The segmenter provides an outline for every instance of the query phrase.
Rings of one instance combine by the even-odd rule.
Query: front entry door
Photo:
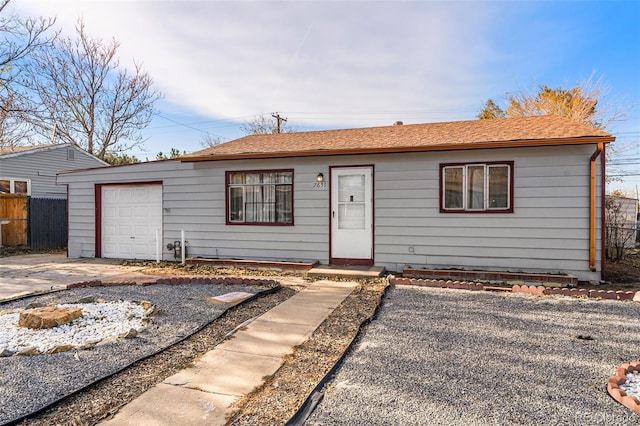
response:
[[[373,264],[373,192],[372,183],[373,169],[370,165],[365,167],[337,167],[331,168],[331,244],[330,263],[337,264]]]

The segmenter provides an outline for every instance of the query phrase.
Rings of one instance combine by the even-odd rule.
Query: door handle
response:
[[[332,217],[335,218],[335,211],[332,211]]]

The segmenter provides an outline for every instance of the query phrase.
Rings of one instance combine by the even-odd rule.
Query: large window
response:
[[[261,171],[227,172],[226,176],[227,186],[227,204],[228,208],[227,223],[232,224],[262,224],[293,225],[293,170],[278,170],[276,171]]]
[[[512,188],[513,171],[513,161],[503,163],[441,164],[441,212],[513,212]]]
[[[17,194],[30,195],[31,191],[29,179],[0,178],[0,194],[11,194],[9,193]]]

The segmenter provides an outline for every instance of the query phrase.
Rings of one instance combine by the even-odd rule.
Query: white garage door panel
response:
[[[147,259],[155,259],[156,253],[156,230],[162,231],[162,185],[141,185],[139,186],[106,186],[102,188],[102,256],[108,258]]]

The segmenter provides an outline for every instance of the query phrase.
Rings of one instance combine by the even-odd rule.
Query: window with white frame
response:
[[[243,171],[226,173],[227,191],[227,207],[228,211],[227,224],[260,224],[293,225],[293,170],[277,170],[275,171]]]
[[[513,178],[513,162],[506,162],[502,163],[441,164],[441,212],[513,212],[512,184]]]
[[[29,179],[5,178],[0,177],[0,194],[17,194],[30,195],[31,191],[31,185]]]

